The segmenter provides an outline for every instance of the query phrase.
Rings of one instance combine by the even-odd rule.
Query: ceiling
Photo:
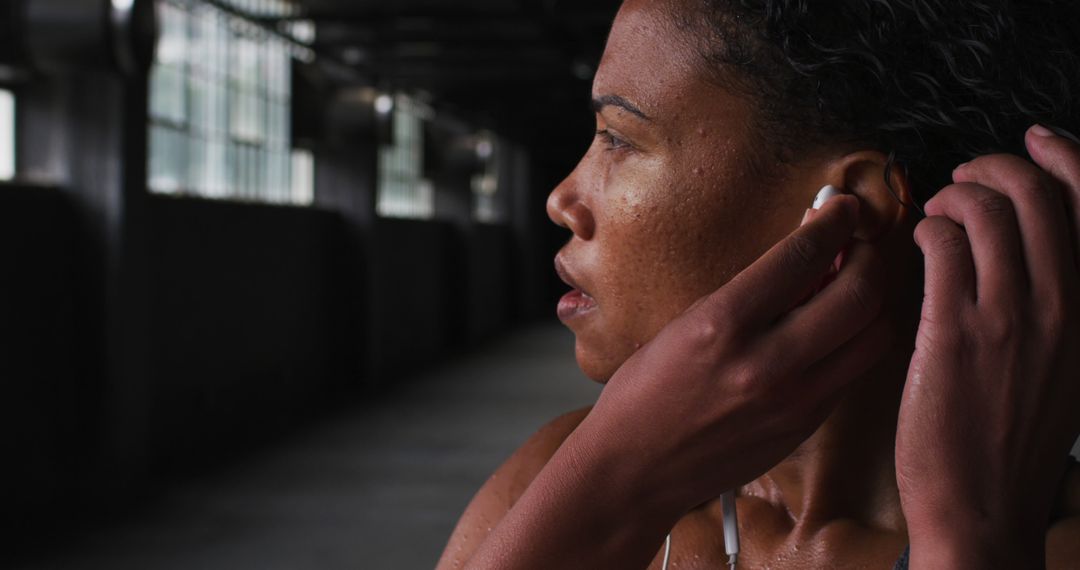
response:
[[[548,126],[574,108],[587,115],[589,87],[619,0],[299,0],[303,18],[315,21],[317,28],[316,52],[346,65],[359,80],[394,89],[421,90],[432,95],[437,105],[453,109],[493,128],[523,133]]]

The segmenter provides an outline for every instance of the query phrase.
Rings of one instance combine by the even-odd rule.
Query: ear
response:
[[[860,220],[855,237],[867,241],[875,241],[891,232],[905,221],[912,201],[910,185],[906,175],[901,168],[888,169],[889,181],[886,180],[888,157],[879,151],[865,150],[845,155],[829,163],[826,169],[826,180],[843,192],[857,196],[860,201]]]

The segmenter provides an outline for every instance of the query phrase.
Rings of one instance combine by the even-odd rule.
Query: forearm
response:
[[[643,479],[639,461],[631,454],[598,445],[585,426],[568,439],[537,477],[507,515],[491,533],[466,566],[470,569],[645,568],[657,553],[665,535],[681,514],[668,498],[658,496]]]

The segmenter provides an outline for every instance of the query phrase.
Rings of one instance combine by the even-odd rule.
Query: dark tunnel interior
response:
[[[0,369],[4,454],[2,516],[15,560],[53,550],[82,529],[125,517],[175,484],[227,468],[321,419],[407,391],[412,377],[489,345],[522,326],[553,320],[554,300],[565,290],[551,268],[553,254],[569,235],[546,219],[546,195],[570,172],[593,135],[589,88],[618,2],[597,0],[0,0],[0,256],[6,269],[0,283]]]

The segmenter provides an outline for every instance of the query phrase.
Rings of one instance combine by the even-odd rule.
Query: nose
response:
[[[571,230],[575,237],[585,240],[591,239],[595,231],[595,221],[592,211],[582,200],[582,196],[579,190],[575,171],[558,185],[551,193],[548,198],[546,207],[549,218],[557,225]]]

